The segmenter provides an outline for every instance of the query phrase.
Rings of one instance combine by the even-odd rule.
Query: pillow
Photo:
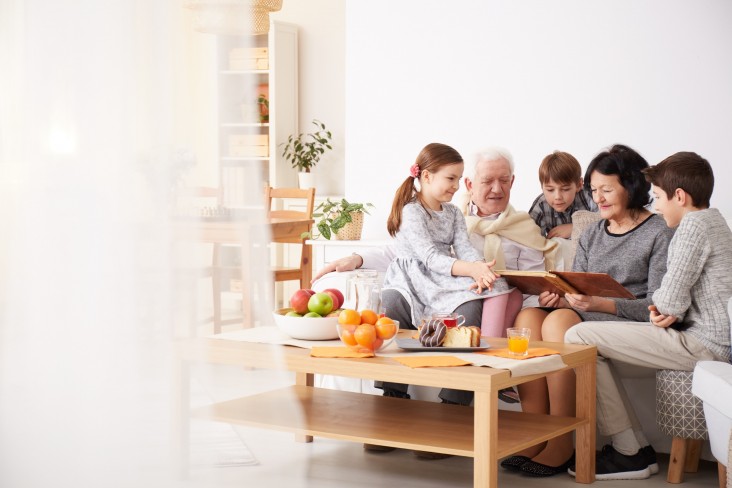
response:
[[[573,224],[571,236],[573,254],[576,250],[576,247],[580,236],[587,226],[602,219],[601,218],[599,212],[593,212],[586,210],[579,210],[572,214],[572,224]]]

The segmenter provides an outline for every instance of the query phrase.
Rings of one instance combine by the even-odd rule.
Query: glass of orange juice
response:
[[[518,356],[524,356],[528,355],[528,349],[531,329],[527,328],[507,328],[508,348],[511,355]]]

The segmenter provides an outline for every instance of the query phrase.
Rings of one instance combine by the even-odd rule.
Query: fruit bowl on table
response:
[[[288,312],[292,312],[293,308],[285,308],[273,312],[275,323],[279,329],[289,336],[295,339],[308,340],[329,340],[338,339],[337,324],[339,319],[335,316],[311,318],[312,317],[285,316]]]
[[[366,353],[379,351],[384,349],[388,346],[395,340],[399,327],[399,322],[386,317],[379,318],[375,324],[365,323],[355,324],[355,320],[348,320],[343,318],[343,312],[341,312],[337,326],[338,335],[342,342],[352,350]]]

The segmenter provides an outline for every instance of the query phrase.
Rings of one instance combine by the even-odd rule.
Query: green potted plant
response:
[[[324,153],[328,150],[332,150],[332,134],[326,127],[324,123],[315,119],[311,122],[318,129],[314,132],[305,134],[301,133],[296,136],[291,134],[284,145],[282,156],[295,168],[299,170],[300,178],[300,188],[306,188],[313,187],[312,178],[302,177],[303,174],[310,176],[311,169],[315,167]],[[303,182],[303,178],[310,181],[308,183]]]
[[[344,198],[339,201],[332,201],[328,198],[325,202],[320,203],[314,210],[313,217],[320,220],[316,220],[316,227],[320,235],[330,240],[333,235],[340,240],[360,240],[364,215],[369,213],[368,208],[372,208],[375,206],[370,203],[353,203],[349,202]],[[312,233],[307,233],[302,236],[312,237]]]

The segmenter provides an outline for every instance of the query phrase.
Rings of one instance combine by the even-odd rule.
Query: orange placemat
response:
[[[481,354],[513,359],[521,360],[557,354],[559,354],[558,351],[548,348],[529,348],[527,356],[515,356],[511,354],[507,348],[497,349],[485,351],[477,352],[477,354]]]
[[[336,347],[316,346],[311,348],[310,357],[331,358],[367,358],[375,356],[373,352],[360,352],[354,351],[346,347]]]
[[[454,356],[409,356],[407,357],[393,357],[391,358],[411,368],[428,367],[445,367],[470,365],[473,363],[466,361]]]

